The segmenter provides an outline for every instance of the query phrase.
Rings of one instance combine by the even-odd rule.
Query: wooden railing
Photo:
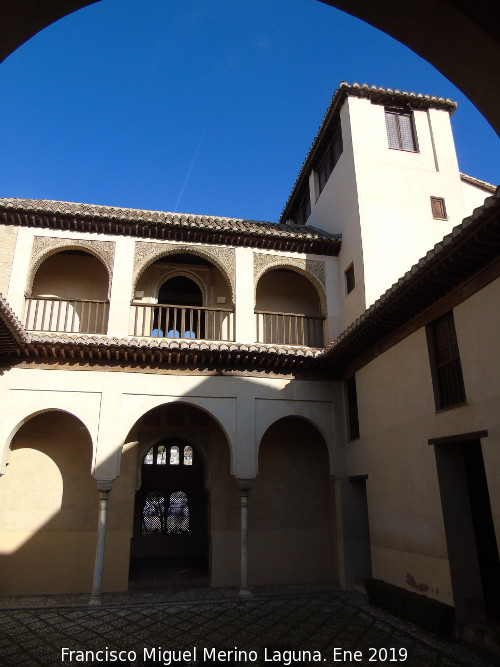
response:
[[[25,302],[24,325],[27,330],[73,333],[107,333],[109,307],[109,301],[78,299],[62,299],[51,297],[27,297]]]
[[[294,313],[289,313],[265,311],[256,311],[257,333],[257,342],[314,347],[324,347],[323,318]]]
[[[178,306],[166,304],[145,304],[131,303],[130,333],[135,336],[202,339],[225,341],[234,341],[234,312],[229,309],[220,309],[201,307]]]

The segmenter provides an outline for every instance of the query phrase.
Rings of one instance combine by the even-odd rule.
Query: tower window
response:
[[[297,225],[305,225],[311,213],[311,203],[309,191],[308,189],[297,208],[296,217],[295,217]]]
[[[342,134],[340,126],[339,126],[328,146],[324,157],[318,170],[318,177],[319,193],[321,193],[325,186],[343,151]]]
[[[355,280],[354,267],[352,262],[351,265],[346,269],[345,274],[345,280],[346,294],[348,294],[354,289],[355,285]]]
[[[413,115],[410,111],[399,109],[385,108],[385,120],[387,132],[389,148],[394,149],[412,152],[418,151],[413,119]]]

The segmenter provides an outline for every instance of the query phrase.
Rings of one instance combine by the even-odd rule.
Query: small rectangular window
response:
[[[352,263],[345,271],[345,280],[346,294],[348,294],[354,289],[355,285],[355,280],[354,267]]]
[[[357,394],[355,376],[353,376],[346,381],[347,416],[348,436],[348,440],[355,440],[360,437],[358,411]]]
[[[447,218],[445,203],[444,198],[431,196],[430,198],[431,202],[431,206],[432,214],[434,219],[441,219],[446,220]]]
[[[385,108],[385,119],[389,148],[412,152],[418,151],[412,113],[408,110]]]
[[[436,408],[439,410],[466,403],[466,397],[461,364],[453,314],[451,312],[428,326],[428,333],[429,352]]]

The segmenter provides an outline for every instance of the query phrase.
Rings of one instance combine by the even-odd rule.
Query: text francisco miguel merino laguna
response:
[[[106,647],[100,650],[75,650],[64,646],[61,650],[61,661],[69,663],[127,662],[132,663],[139,659],[157,662],[166,666],[184,664],[188,663],[192,665],[204,662],[215,664],[226,662],[256,662],[259,658],[267,662],[278,662],[286,666],[296,662],[324,662],[320,651],[298,650],[280,650],[263,648],[260,654],[255,650],[241,650],[236,647],[232,649],[204,648],[193,647],[185,650],[175,650],[158,647],[151,648],[145,647],[140,651],[130,650],[117,650]]]

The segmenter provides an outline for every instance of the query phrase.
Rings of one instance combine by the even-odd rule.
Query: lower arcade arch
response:
[[[253,482],[250,500],[249,523],[250,584],[322,582],[339,580],[335,553],[333,520],[333,486],[330,481],[328,449],[325,440],[315,426],[302,417],[291,416],[278,419],[264,432],[259,449],[259,474]]]
[[[226,547],[228,532],[238,535],[239,525],[239,496],[237,486],[231,476],[229,446],[222,429],[210,414],[188,403],[174,402],[158,406],[142,416],[130,433],[123,451],[120,485],[122,495],[125,487],[129,488],[128,515],[130,535],[129,585],[134,588],[169,585],[174,581],[190,585],[219,585],[227,569],[225,563],[228,558],[236,562],[236,574],[238,563],[238,541],[234,538],[234,554],[228,553]]]
[[[96,542],[97,511],[95,479],[91,476],[92,456],[92,441],[89,433],[80,420],[67,412],[51,410],[34,415],[23,423],[12,438],[9,462],[5,473],[0,479],[0,541],[3,546],[0,556],[0,594],[13,594],[76,593],[90,591],[92,580]]]

